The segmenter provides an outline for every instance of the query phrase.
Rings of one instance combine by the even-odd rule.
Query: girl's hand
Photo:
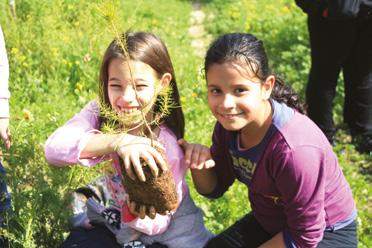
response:
[[[203,169],[207,169],[211,168],[215,166],[215,163],[212,158],[211,155],[209,148],[203,145],[197,144],[187,143],[184,139],[180,139],[179,141],[178,139],[178,144],[182,147],[185,153],[185,161],[188,166],[192,169],[202,170]]]
[[[7,118],[1,118],[0,116],[0,136],[1,138],[4,142],[6,149],[9,149],[11,145],[11,137],[9,127],[9,119]]]
[[[131,202],[128,195],[127,202],[128,205],[130,213],[137,216],[142,219],[146,218],[146,214],[150,219],[154,219],[155,218],[157,213],[155,208],[152,206],[140,205],[138,209],[139,209],[138,212],[136,206],[137,206],[136,202],[132,201]],[[162,213],[162,215],[166,215],[170,213],[167,211],[166,213]]]
[[[123,160],[126,172],[131,179],[134,180],[138,177],[139,180],[144,182],[146,179],[140,161],[140,157],[146,162],[154,176],[157,177],[159,172],[159,168],[164,171],[169,170],[164,159],[158,150],[165,152],[163,146],[158,142],[154,141],[154,145],[157,149],[151,146],[151,142],[150,139],[142,137],[138,137],[130,143],[128,143],[121,145],[119,144],[116,149],[116,151]],[[135,174],[133,171],[134,168]]]

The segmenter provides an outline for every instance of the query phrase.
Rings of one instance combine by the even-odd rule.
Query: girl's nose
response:
[[[136,95],[134,89],[131,87],[125,87],[125,88],[122,93],[122,94],[119,99],[119,102],[125,104],[130,103],[136,100]]]
[[[229,94],[226,94],[223,99],[222,105],[223,107],[228,109],[229,108],[234,108],[235,106],[235,102],[234,97]]]

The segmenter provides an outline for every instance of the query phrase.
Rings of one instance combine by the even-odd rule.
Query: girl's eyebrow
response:
[[[148,80],[141,78],[137,78],[133,81],[138,82],[138,81],[141,82],[150,82]]]
[[[235,87],[249,87],[249,85],[247,84],[235,84],[231,86]]]
[[[111,79],[110,77],[108,81],[119,81],[121,80],[115,77],[111,77]]]

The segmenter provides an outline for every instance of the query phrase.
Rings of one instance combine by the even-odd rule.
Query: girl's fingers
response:
[[[11,130],[7,129],[7,135],[8,137],[6,141],[5,142],[6,149],[7,149],[9,150],[12,143],[12,137],[10,133],[10,131]]]
[[[155,148],[159,149],[159,151],[163,152],[165,151],[165,147],[160,142],[153,140],[152,143],[150,138],[142,137],[138,137],[138,139],[134,142],[132,143],[135,144],[143,144],[151,146],[153,145]]]
[[[136,205],[134,201],[130,202],[130,200],[128,206],[131,213],[137,216],[140,214],[136,211]]]
[[[187,165],[190,165],[192,160],[191,161],[192,157],[193,151],[194,146],[190,145],[188,147],[187,145],[184,149],[185,155],[184,154],[185,161]]]
[[[137,176],[140,181],[145,182],[146,180],[142,167],[141,162],[140,164],[139,154],[134,154],[132,153],[130,157],[130,160],[132,164],[132,166]]]
[[[131,179],[135,181],[136,179],[136,177],[132,169],[130,158],[129,156],[125,156],[123,159],[124,165],[125,170],[128,175]]]
[[[160,142],[154,141],[154,147],[160,151],[161,152],[165,152],[165,148]]]
[[[156,216],[156,209],[152,206],[149,207],[148,214],[146,214],[146,209],[147,211],[146,205],[142,205],[139,207],[139,211],[137,213],[136,207],[136,203],[133,201],[131,202],[128,197],[128,202],[127,202],[130,213],[135,215],[142,219],[143,219],[147,216],[146,215],[150,217],[148,218],[154,219]]]
[[[5,143],[8,139],[8,133],[7,129],[0,129],[0,136],[1,138]]]
[[[155,210],[154,206],[150,206],[149,208],[149,212],[148,216],[152,219],[154,219],[156,215],[156,208]]]
[[[187,141],[181,138],[182,139],[177,140],[177,143],[180,145],[182,149],[185,149],[188,143],[187,142]]]
[[[146,152],[143,152],[141,155],[141,156],[147,164],[149,167],[151,171],[155,178],[156,177],[158,176],[158,168],[153,157],[150,153]]]
[[[200,151],[199,147],[195,147],[197,148],[194,148],[191,156],[191,163],[190,168],[195,168],[199,167],[199,163]]]
[[[168,167],[164,159],[160,153],[155,149],[151,147],[150,148],[149,150],[148,150],[157,163],[158,167],[159,167],[163,170],[161,171],[167,171],[168,169]]]
[[[207,169],[211,168],[215,166],[215,164],[214,160],[210,159],[206,161],[205,164],[205,168]]]
[[[207,161],[210,157],[209,149],[206,149],[204,146],[201,150],[198,161],[198,165],[202,164],[203,166],[206,160]]]
[[[208,169],[214,166],[214,162],[211,158],[210,150],[206,147],[203,147],[201,150],[199,157],[199,159],[197,169]]]
[[[146,217],[146,206],[145,205],[141,205],[139,211],[139,216],[142,220],[143,219]]]

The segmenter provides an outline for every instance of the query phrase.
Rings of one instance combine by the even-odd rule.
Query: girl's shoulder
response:
[[[172,145],[176,144],[178,147],[177,138],[175,134],[174,134],[170,128],[169,128],[164,124],[163,124],[159,126],[160,131],[159,136],[159,140],[164,143],[167,144],[172,144]]]
[[[85,107],[81,110],[83,111],[90,112],[94,114],[99,115],[100,110],[99,105],[98,99],[94,99],[90,101],[84,106]]]
[[[316,147],[323,148],[328,146],[328,142],[319,127],[306,116],[296,111],[292,118],[280,128],[278,130],[283,139],[284,139],[286,144],[290,147],[305,146],[312,146]]]
[[[166,152],[168,160],[177,159],[177,160],[182,158],[183,156],[183,152],[177,141],[177,137],[175,135],[166,125],[162,124],[159,128],[160,128],[159,139],[160,143],[164,145]]]
[[[79,113],[77,116],[77,117],[82,119],[83,120],[94,123],[99,124],[100,120],[100,110],[98,100],[91,100],[91,101],[87,103]]]

